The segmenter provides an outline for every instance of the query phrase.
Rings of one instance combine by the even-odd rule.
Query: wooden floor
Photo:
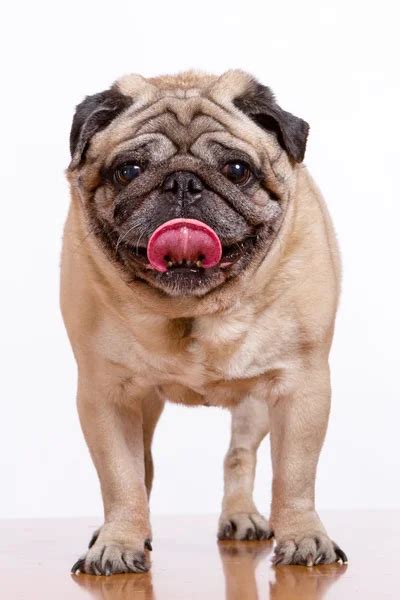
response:
[[[99,524],[96,520],[36,520],[0,521],[0,597],[5,600],[101,600],[263,600],[267,599],[278,600],[383,600],[400,598],[400,512],[362,512],[334,512],[322,514],[332,536],[348,554],[349,565],[330,565],[310,568],[290,566],[271,567],[270,560],[273,544],[269,542],[232,542],[217,543],[215,536],[217,518],[208,516],[153,517],[153,538],[152,569],[150,573],[99,577],[87,575],[72,576],[69,571],[72,564],[85,548],[93,529]]]

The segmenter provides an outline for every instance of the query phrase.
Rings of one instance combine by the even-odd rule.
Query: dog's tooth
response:
[[[168,261],[167,264],[167,265],[170,269],[172,267],[174,263],[172,261]]]
[[[198,260],[197,262],[196,260],[196,266],[198,267],[202,267],[202,260]]]
[[[191,268],[192,262],[191,260],[187,260],[186,263],[186,264],[189,268],[190,266]]]
[[[178,265],[182,265],[183,264],[183,260],[179,260],[178,263]]]

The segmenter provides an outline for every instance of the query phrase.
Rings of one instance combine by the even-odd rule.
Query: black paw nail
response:
[[[256,530],[256,535],[257,539],[261,541],[262,540],[266,540],[267,538],[267,532],[259,529]]]
[[[275,566],[279,566],[277,565],[281,564],[284,559],[284,554],[275,554],[272,558],[272,564]]]
[[[97,530],[94,534],[93,534],[88,546],[89,549],[94,545],[97,540],[99,533]]]
[[[255,539],[255,533],[253,529],[252,528],[248,528],[246,532],[246,534],[245,539],[250,540],[250,541]]]
[[[306,558],[304,562],[307,567],[312,567],[314,564],[313,554],[311,553],[309,553]]]
[[[222,531],[218,536],[218,537],[220,540],[229,539],[233,536],[232,535],[233,532],[231,524],[227,524]]]
[[[348,563],[348,559],[347,556],[343,550],[336,544],[334,544],[334,547],[337,559],[342,561],[344,563],[342,564]]]
[[[104,567],[104,573],[106,576],[110,576],[112,573],[112,565],[111,561],[107,560]]]
[[[267,533],[266,538],[268,540],[272,539],[274,536],[274,532],[273,530],[269,530]]]
[[[134,560],[134,562],[133,563],[137,571],[144,572],[146,572],[148,569],[145,564],[144,561],[138,560]]]
[[[85,559],[81,558],[74,563],[74,564],[71,569],[71,573],[76,574],[77,572],[84,573],[84,567]]]

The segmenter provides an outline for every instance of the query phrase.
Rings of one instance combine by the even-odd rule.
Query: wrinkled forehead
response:
[[[280,147],[273,136],[265,132],[235,106],[233,101],[242,91],[240,85],[228,85],[226,81],[221,85],[220,81],[209,77],[199,80],[188,81],[183,85],[173,79],[155,80],[146,80],[138,76],[129,76],[118,81],[116,87],[123,94],[132,98],[132,104],[104,130],[95,135],[88,154],[89,162],[105,161],[109,163],[120,153],[140,145],[146,145],[162,156],[162,150],[198,155],[206,159],[208,153],[217,145],[228,150],[238,150],[242,155],[248,155],[254,164],[260,167],[266,160],[273,161],[280,153]]]

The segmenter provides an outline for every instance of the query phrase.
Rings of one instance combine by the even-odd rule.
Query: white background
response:
[[[0,517],[101,515],[101,503],[96,476],[81,434],[75,407],[75,367],[58,308],[59,258],[63,223],[68,205],[68,192],[63,171],[68,163],[68,135],[74,107],[85,95],[106,89],[118,76],[132,71],[148,75],[194,68],[218,72],[237,67],[248,70],[274,89],[282,106],[312,124],[306,162],[325,195],[336,226],[344,263],[343,292],[332,355],[333,405],[329,431],[320,462],[317,497],[320,508],[399,508],[400,336],[399,236],[400,218],[398,186],[399,118],[400,92],[398,62],[398,2],[353,0],[276,2],[223,0],[123,2],[40,0],[8,3],[0,31],[2,71],[1,118],[1,367],[0,461],[1,469]],[[228,443],[229,414],[217,409],[168,407],[162,418],[155,439],[156,476],[152,506],[153,512],[217,512],[221,500],[223,456]],[[265,443],[260,450],[256,495],[261,509],[266,512],[270,498],[269,448]]]

